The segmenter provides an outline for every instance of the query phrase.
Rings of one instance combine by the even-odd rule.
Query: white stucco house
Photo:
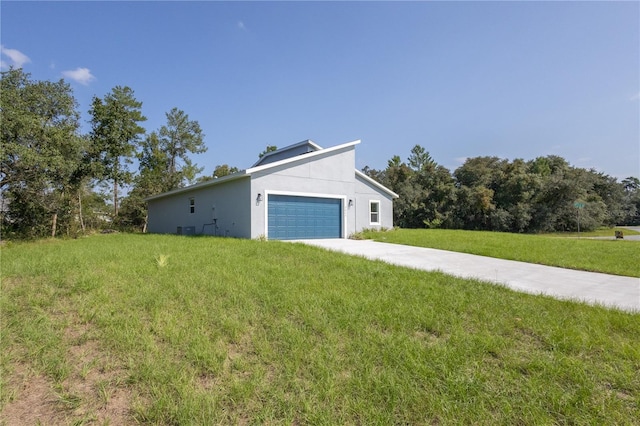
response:
[[[246,238],[290,239],[331,238],[346,238],[351,234],[366,228],[389,228],[393,226],[393,200],[397,194],[355,169],[355,147],[361,141],[355,141],[324,149],[308,140],[266,154],[251,167],[230,175],[149,197],[148,201],[148,231],[154,233],[200,234]]]

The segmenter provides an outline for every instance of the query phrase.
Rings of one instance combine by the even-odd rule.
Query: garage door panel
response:
[[[293,239],[316,238],[340,238],[342,233],[341,220],[342,203],[340,199],[277,195],[268,195],[268,234],[270,239]]]

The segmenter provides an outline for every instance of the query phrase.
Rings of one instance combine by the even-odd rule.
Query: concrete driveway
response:
[[[321,239],[319,240],[301,240],[295,241],[306,244],[402,266],[429,271],[438,271],[464,278],[473,278],[502,284],[514,290],[537,294],[543,294],[564,299],[572,299],[633,312],[640,312],[640,278],[625,277],[566,269],[441,250],[362,240],[338,239]]]
[[[636,235],[628,235],[624,236],[624,239],[627,240],[640,241],[640,235]],[[640,226],[626,226],[622,228],[624,228],[638,232],[640,232]]]

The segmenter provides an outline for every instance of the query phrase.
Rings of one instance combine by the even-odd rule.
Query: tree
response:
[[[636,177],[631,176],[631,177],[624,178],[621,183],[622,183],[624,191],[628,193],[630,192],[637,191],[640,187],[640,180]]]
[[[406,228],[435,228],[443,226],[448,220],[455,197],[455,189],[454,182],[448,169],[437,164],[426,150],[421,145],[415,145],[412,149],[406,163],[402,162],[400,156],[396,155],[389,160],[386,169],[380,171],[366,167],[362,169],[363,173],[381,183],[398,194],[399,198],[394,201],[394,224]]]
[[[145,186],[148,190],[149,195],[168,191],[175,188],[171,184],[170,179],[167,179],[167,173],[169,166],[169,158],[167,153],[164,149],[157,132],[154,131],[147,135],[140,145],[140,150],[138,154],[139,168],[139,172],[136,183],[140,184],[140,178],[146,182]]]
[[[384,172],[384,181],[380,182],[399,195],[398,199],[394,201],[393,215],[396,226],[405,227],[415,227],[412,214],[413,208],[413,201],[415,198],[415,189],[412,184],[411,179],[414,172],[402,161],[399,156],[395,155],[388,162],[386,170]]]
[[[466,159],[465,163],[453,172],[456,179],[458,186],[465,186],[469,187],[482,186],[495,191],[502,177],[504,167],[508,164],[508,161],[495,157],[483,156],[485,157],[475,157]]]
[[[414,199],[412,204],[413,210],[411,214],[413,227],[439,228],[447,221],[454,200],[455,186],[449,170],[438,164],[422,146],[416,144],[412,149],[408,161],[409,166],[414,172],[410,178],[413,189]]]
[[[580,228],[585,231],[604,225],[606,207],[600,198],[593,192],[592,187],[593,180],[588,171],[571,167],[562,157],[548,156],[543,159],[535,159],[534,164],[548,164],[549,174],[539,175],[539,185],[532,199],[531,220],[528,232],[576,231],[578,227],[578,213],[580,218]],[[584,208],[578,212],[574,205],[577,200],[585,204]]]
[[[196,183],[200,183],[208,181],[229,175],[237,172],[240,170],[234,166],[230,166],[226,164],[221,165],[217,165],[211,175],[201,176],[196,179]]]
[[[624,215],[621,220],[621,224],[628,225],[640,225],[640,180],[636,177],[629,177],[622,180],[621,184],[624,191],[624,200],[623,209]]]
[[[135,99],[133,90],[128,87],[115,86],[103,99],[94,96],[90,111],[91,117],[91,131],[90,136],[93,146],[93,155],[100,167],[99,179],[112,182],[113,186],[113,209],[114,219],[118,214],[118,186],[132,182],[133,176],[128,167],[132,160],[145,129],[138,124],[146,120],[141,111],[142,103]]]
[[[120,227],[132,229],[139,229],[145,232],[147,223],[147,206],[144,198],[169,191],[175,188],[173,180],[168,174],[170,159],[156,131],[154,131],[141,142],[138,155],[139,167],[139,172],[133,180],[133,188],[122,202],[121,210],[117,222]]]
[[[540,157],[528,162],[518,158],[513,161],[490,156],[470,158],[452,174],[445,167],[438,165],[423,147],[415,144],[405,164],[396,154],[389,162],[386,169],[381,171],[364,167],[363,172],[390,188],[401,197],[394,201],[394,224],[405,228],[441,227],[512,232],[544,232],[577,230],[578,217],[575,202],[579,200],[585,205],[580,211],[580,229],[588,230],[621,222],[632,224],[640,222],[640,179],[629,178],[620,183],[610,176],[596,171],[571,167],[564,158],[557,156]]]
[[[263,156],[267,154],[267,153],[276,151],[277,150],[277,146],[273,145],[267,145],[265,150],[263,151],[259,154],[259,158],[265,157]]]
[[[110,215],[110,207],[107,203],[107,197],[93,190],[92,183],[87,179],[80,184],[78,190],[78,216],[79,224],[83,232],[86,230],[96,230],[111,226]]]
[[[505,207],[497,205],[498,189],[504,183],[505,171],[508,161],[495,157],[484,156],[469,158],[453,172],[458,190],[453,222],[455,227],[466,229],[483,230],[493,229],[506,231],[509,227],[510,216]]]
[[[193,164],[187,154],[197,154],[206,152],[207,148],[204,144],[204,136],[198,122],[194,120],[189,120],[189,116],[185,112],[174,107],[170,112],[166,113],[167,124],[162,126],[159,131],[160,144],[161,148],[166,154],[168,160],[166,172],[170,190],[184,185],[185,181],[191,183],[202,169]],[[182,166],[178,163],[182,160]]]
[[[408,164],[411,169],[418,172],[433,170],[437,164],[430,155],[423,147],[419,145],[415,145],[412,149],[409,157],[408,158]]]
[[[222,164],[224,165],[217,165],[214,170],[213,175],[214,178],[218,178],[223,177],[237,172],[240,170],[236,167],[231,167],[226,164]]]
[[[507,162],[499,163],[502,170],[500,177],[494,184],[495,191],[494,198],[496,206],[496,211],[492,215],[492,229],[496,230],[512,232],[526,232],[530,224],[531,219],[532,199],[539,187],[539,181],[534,174],[530,173],[527,163],[521,159],[515,159],[512,163]]]
[[[453,227],[472,230],[484,230],[491,229],[491,218],[496,209],[493,201],[494,191],[482,185],[470,186],[463,185],[457,191],[457,200],[453,214],[452,221]]]
[[[172,190],[195,181],[195,177],[202,169],[197,167],[189,158],[189,154],[206,152],[206,147],[203,141],[204,136],[198,122],[190,120],[187,114],[174,107],[170,112],[166,113],[167,124],[162,126],[158,132],[153,132],[140,143],[140,151],[138,155],[139,165],[139,173],[133,181],[133,187],[123,202],[123,210],[122,215],[117,222],[121,227],[139,229],[145,232],[147,223],[147,206],[144,200],[149,196]]]
[[[612,227],[620,223],[624,220],[624,215],[625,193],[623,185],[618,182],[616,178],[597,171],[593,169],[587,170],[587,191],[591,200],[604,203],[604,217],[601,224],[596,226],[606,225],[604,226]]]
[[[78,134],[79,118],[76,101],[69,85],[62,80],[55,82],[30,80],[30,75],[19,69],[11,69],[2,73],[0,96],[0,119],[2,123],[0,150],[0,183],[2,207],[2,231],[22,237],[41,237],[48,234],[54,236],[61,225],[69,228],[74,220],[75,178],[80,165],[83,140]]]
[[[363,173],[369,177],[380,183],[382,183],[386,181],[385,176],[385,171],[383,170],[379,170],[373,169],[368,166],[365,166],[365,167],[361,169],[362,173]]]

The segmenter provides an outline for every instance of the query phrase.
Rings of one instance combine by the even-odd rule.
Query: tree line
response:
[[[70,85],[63,80],[55,82],[34,80],[19,68],[2,72],[0,98],[1,141],[0,150],[1,230],[3,238],[36,238],[60,234],[71,235],[106,227],[144,227],[146,216],[145,197],[193,183],[202,169],[191,161],[189,155],[205,152],[204,136],[198,122],[192,119],[183,111],[175,107],[166,113],[166,124],[148,134],[142,125],[146,120],[132,88],[116,86],[102,98],[93,96],[90,109],[90,131],[84,135],[80,131],[80,113]],[[138,165],[137,172],[130,170],[135,161]],[[123,189],[130,190],[123,197]]]
[[[394,191],[400,196],[394,203],[394,225],[405,228],[442,228],[530,233],[571,231],[593,229],[618,225],[640,225],[640,180],[636,177],[629,177],[619,182],[615,178],[595,170],[573,167],[562,157],[551,155],[528,161],[517,159],[511,161],[493,156],[470,157],[452,173],[446,168],[438,164],[422,146],[415,145],[405,163],[397,155],[389,160],[385,170],[377,170],[366,167],[361,171]]]
[[[216,166],[211,176],[198,176],[203,170],[191,161],[190,155],[206,152],[204,135],[198,122],[176,107],[165,114],[166,124],[148,133],[143,124],[142,104],[129,87],[117,86],[102,97],[93,96],[89,112],[90,130],[84,134],[80,131],[80,113],[70,85],[63,80],[55,82],[34,80],[20,69],[10,69],[2,73],[0,84],[0,231],[3,238],[37,238],[60,235],[74,235],[102,228],[115,228],[145,230],[147,217],[145,197],[236,172],[237,168],[224,164]],[[576,230],[578,225],[585,230],[618,224],[640,224],[640,180],[632,176],[618,183],[615,178],[596,171],[572,167],[563,158],[555,156],[540,157],[530,161],[518,159],[510,161],[494,157],[472,157],[453,172],[436,163],[422,146],[415,145],[405,163],[395,155],[383,171],[364,167],[363,172],[401,195],[394,203],[394,224],[408,228],[437,227],[518,232],[542,232]],[[267,146],[260,156],[276,150],[276,146]]]

